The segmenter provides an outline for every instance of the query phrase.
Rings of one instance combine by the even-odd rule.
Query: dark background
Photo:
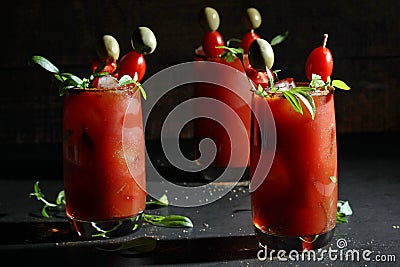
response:
[[[150,27],[158,38],[158,47],[154,53],[146,57],[148,71],[143,81],[155,73],[174,64],[191,61],[194,48],[200,44],[203,32],[197,20],[198,12],[207,5],[214,7],[219,13],[221,22],[219,30],[225,39],[240,38],[247,31],[240,18],[247,7],[256,7],[262,15],[263,21],[257,33],[267,40],[279,34],[289,30],[289,38],[275,49],[275,69],[282,69],[280,77],[293,77],[299,80],[305,80],[304,65],[310,51],[321,44],[323,33],[329,33],[328,48],[333,52],[334,68],[332,78],[344,80],[353,88],[348,92],[337,91],[336,96],[337,128],[338,134],[355,133],[400,133],[400,84],[398,72],[400,67],[399,18],[400,4],[399,0],[339,1],[316,0],[306,1],[246,1],[158,0],[47,1],[13,0],[2,11],[2,54],[0,66],[2,79],[2,88],[0,104],[0,145],[27,144],[59,144],[61,140],[62,97],[58,96],[57,85],[47,72],[26,64],[32,55],[43,55],[52,61],[62,70],[85,76],[90,72],[90,61],[96,57],[95,40],[100,34],[107,33],[117,38],[121,48],[121,56],[130,50],[130,34],[136,26],[143,25]],[[146,139],[154,139],[159,137],[163,113],[179,102],[192,96],[191,86],[183,90],[176,90],[162,99],[157,111],[147,123]],[[192,137],[192,128],[186,127],[182,133],[182,137]]]

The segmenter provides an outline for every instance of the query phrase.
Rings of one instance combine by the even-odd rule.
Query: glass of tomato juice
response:
[[[65,96],[63,106],[63,163],[64,185],[66,200],[66,212],[74,229],[80,237],[115,237],[129,234],[141,227],[142,215],[145,209],[146,194],[145,189],[145,166],[144,137],[140,93],[138,88],[130,86],[123,86],[109,89],[71,89]]]
[[[217,121],[212,118],[200,117],[194,121],[195,160],[200,157],[199,144],[203,139],[209,138],[215,143],[216,149],[216,154],[214,159],[210,166],[201,173],[203,179],[211,181],[217,178],[229,167],[231,172],[240,175],[242,179],[248,179],[249,175],[249,160],[243,161],[243,157],[250,148],[249,144],[251,111],[251,106],[247,103],[245,98],[251,99],[251,91],[248,89],[248,96],[244,95],[243,92],[237,92],[232,88],[223,87],[222,84],[230,84],[229,80],[235,79],[226,73],[232,72],[224,72],[209,74],[218,76],[219,83],[198,82],[194,84],[194,98],[201,97],[214,99],[224,104],[236,113],[240,120],[231,120],[228,115],[224,116],[224,109],[214,109],[213,112],[223,120]],[[235,75],[245,75],[243,64],[238,58],[228,62],[224,59],[219,57],[203,57],[197,56],[194,61],[204,61],[222,64],[229,68],[233,68],[238,71]],[[246,140],[242,140],[242,134],[239,130],[233,131],[229,131],[226,129],[238,129],[244,128],[247,136]],[[201,104],[195,107],[197,112],[201,112],[210,108]],[[232,142],[233,138],[237,142]]]
[[[316,113],[314,119],[302,103],[304,114],[300,114],[294,110],[287,99],[278,94],[265,98],[254,93],[252,101],[253,112],[257,115],[252,117],[251,142],[251,156],[250,161],[252,218],[256,236],[260,244],[268,249],[299,250],[318,249],[328,244],[333,237],[336,221],[338,185],[337,180],[338,171],[337,164],[336,125],[333,93],[327,90],[310,93],[316,105]],[[275,146],[262,135],[262,129],[271,125],[265,113],[270,112],[274,121],[276,133]],[[270,166],[263,168],[264,158],[272,159]]]

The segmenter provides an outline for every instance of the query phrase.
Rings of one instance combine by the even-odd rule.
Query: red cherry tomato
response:
[[[117,63],[115,61],[106,62],[106,63],[104,67],[101,71],[96,71],[99,72],[107,72],[111,74],[115,71],[117,67]],[[97,69],[103,62],[101,59],[95,59],[94,61],[93,59],[91,66],[92,72],[95,72]]]
[[[250,65],[247,55],[246,56],[245,54],[243,62],[244,60],[245,70],[247,75],[256,85],[256,86],[260,85],[264,88],[267,88],[269,84],[268,79],[268,73],[266,72],[260,72],[256,70]],[[275,78],[275,77],[274,73],[270,70],[268,68],[268,71],[271,75],[274,80]]]
[[[253,68],[252,69],[251,67],[246,69],[246,73],[251,80],[257,85],[255,86],[261,85],[263,88],[267,88],[269,84],[268,80],[268,76],[267,72],[259,72]],[[268,70],[272,76],[274,80],[274,75],[272,71]]]
[[[144,58],[143,55],[135,51],[130,51],[130,52],[124,55],[121,59],[119,63],[120,63],[120,67],[118,73],[119,77],[121,77],[125,75],[129,75],[132,79],[134,77],[135,73],[137,73],[139,82],[142,79],[145,74],[146,70],[146,63]]]
[[[217,31],[213,31],[211,32],[206,32],[203,37],[202,44],[203,50],[207,56],[212,57],[218,57],[224,52],[224,48],[216,48],[216,46],[224,46],[225,44],[224,40],[221,34]]]
[[[328,77],[330,77],[332,73],[333,69],[333,58],[331,53],[329,49],[323,46],[322,46],[315,48],[310,54],[306,62],[306,65],[305,70],[307,78],[311,81],[312,79],[312,74],[315,74],[320,75],[322,80],[326,82]]]
[[[244,51],[245,54],[248,54],[248,50],[250,46],[250,44],[256,39],[261,37],[256,33],[253,31],[251,31],[247,33],[242,37],[242,47]]]

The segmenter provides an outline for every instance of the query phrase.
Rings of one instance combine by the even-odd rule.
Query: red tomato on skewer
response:
[[[326,47],[326,43],[328,35],[326,33],[324,36],[324,42],[322,46],[316,48],[312,51],[307,59],[306,64],[305,70],[307,78],[311,81],[312,79],[312,74],[316,74],[321,76],[321,79],[325,82],[327,81],[328,77],[330,77],[332,73],[333,69],[333,59],[331,51]]]

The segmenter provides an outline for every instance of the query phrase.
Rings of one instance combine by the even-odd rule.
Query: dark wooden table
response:
[[[34,146],[4,147],[3,151],[0,182],[0,259],[4,262],[9,259],[13,264],[21,263],[34,265],[71,266],[89,265],[108,266],[139,266],[143,265],[162,266],[173,264],[183,266],[213,266],[218,265],[241,266],[396,266],[400,260],[400,172],[399,135],[383,135],[371,134],[367,135],[338,135],[339,169],[339,199],[349,201],[354,213],[346,224],[338,224],[335,234],[330,246],[316,253],[316,258],[295,260],[296,254],[289,255],[279,258],[275,256],[262,261],[256,255],[263,256],[255,239],[251,221],[249,192],[246,180],[242,181],[220,200],[207,205],[190,208],[182,208],[171,206],[147,211],[156,214],[179,214],[192,218],[194,228],[165,228],[144,223],[139,231],[127,237],[96,241],[83,241],[76,238],[71,232],[68,222],[64,216],[54,217],[46,219],[39,216],[41,203],[27,196],[33,191],[33,183],[40,179],[42,191],[52,200],[62,188],[60,150],[60,146]],[[145,254],[129,255],[99,251],[96,247],[123,242],[142,236],[148,236],[156,239],[156,249]],[[49,231],[57,228],[57,233]]]

